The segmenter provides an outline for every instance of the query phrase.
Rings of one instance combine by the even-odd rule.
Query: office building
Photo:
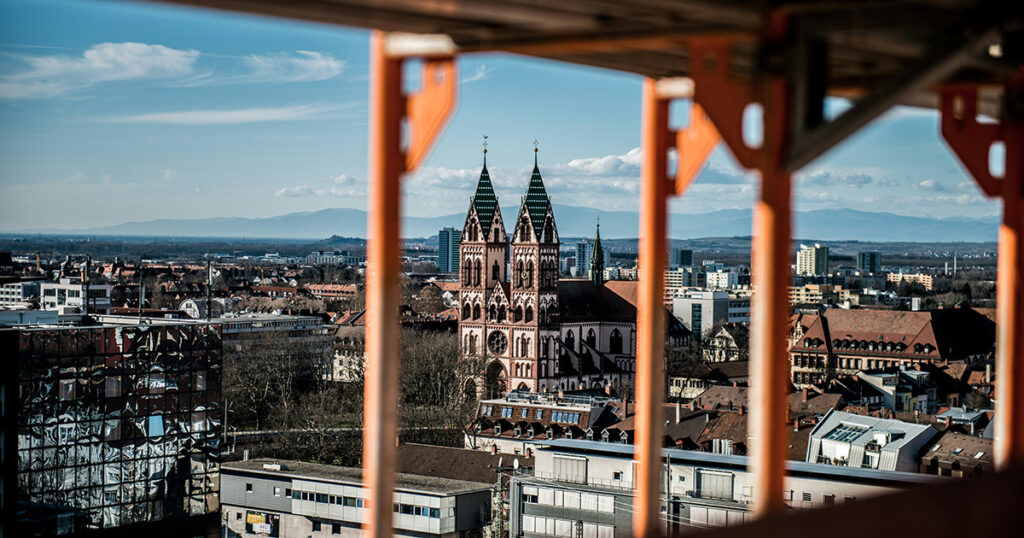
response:
[[[633,536],[633,507],[637,468],[633,445],[583,440],[556,439],[536,443],[534,476],[513,474],[510,484],[509,536],[551,535],[590,538],[624,538]],[[665,486],[662,490],[662,534],[671,536],[699,528],[737,526],[752,520],[754,474],[749,470],[747,457],[674,449],[663,449],[661,461]],[[782,498],[789,509],[816,509],[885,494],[939,480],[931,476],[914,473],[845,468],[799,462],[790,462]]]
[[[799,275],[823,275],[828,273],[828,247],[820,244],[816,244],[813,246],[801,245],[800,249],[797,255],[797,268],[796,273]]]
[[[728,321],[729,293],[721,291],[686,290],[681,297],[673,297],[672,302],[672,312],[692,333],[694,338],[700,339],[709,334],[716,323]]]
[[[458,273],[459,267],[459,243],[461,235],[461,231],[450,227],[445,227],[440,230],[438,234],[438,264],[440,273]]]
[[[4,284],[0,287],[0,307],[7,306],[19,306],[28,304],[34,298],[38,298],[40,291],[40,283],[36,281],[28,282],[15,282]]]
[[[6,488],[17,483],[18,521],[6,521],[4,527],[14,529],[8,536],[52,535],[97,530],[97,536],[197,536],[217,531],[219,503],[218,496],[221,425],[221,337],[219,325],[193,322],[155,326],[98,325],[66,327],[18,327],[0,330],[0,352],[6,359],[2,393],[7,397],[4,407],[4,458],[12,457],[3,468],[4,502],[13,502]]]
[[[887,282],[892,284],[897,287],[904,282],[920,284],[927,291],[932,291],[934,287],[934,279],[932,275],[921,273],[916,273],[912,274],[899,272],[901,273],[890,273],[886,275]]]
[[[867,251],[857,253],[857,264],[856,268],[859,272],[864,273],[877,274],[881,273],[881,253],[877,251]]]
[[[225,536],[296,538],[336,536],[363,536],[361,525],[369,519],[369,492],[362,485],[362,469],[301,462],[263,459],[225,463],[221,472],[221,496]],[[491,521],[491,490],[495,484],[399,473],[395,478],[393,527],[397,536],[479,536]]]
[[[693,251],[689,249],[683,249],[673,248],[670,252],[670,257],[669,264],[671,268],[684,267],[693,265]]]
[[[40,286],[41,299],[40,305],[43,310],[56,310],[62,313],[84,313],[83,306],[87,304],[84,298],[88,294],[88,314],[109,314],[111,305],[110,298],[110,286],[106,284],[85,284],[80,277],[61,277],[58,282],[43,282]]]

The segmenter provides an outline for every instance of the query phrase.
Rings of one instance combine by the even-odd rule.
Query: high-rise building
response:
[[[726,291],[712,291],[688,290],[680,297],[674,297],[672,303],[672,312],[692,333],[694,338],[700,338],[709,334],[716,323],[728,321],[729,295]]]
[[[868,273],[877,274],[881,273],[881,254],[877,251],[868,251],[864,252],[859,252],[857,256],[857,270],[863,273]]]
[[[670,267],[674,268],[679,267],[683,267],[693,265],[693,251],[689,249],[682,249],[672,248],[670,255]]]
[[[450,227],[445,227],[440,230],[438,234],[438,262],[440,273],[457,273],[459,269],[459,244],[461,235],[461,231]]]
[[[796,273],[800,275],[822,275],[828,273],[828,247],[820,244],[816,244],[813,246],[801,245],[800,250],[797,255],[797,269]]]
[[[217,324],[190,322],[156,326],[107,324],[83,326],[16,327],[0,330],[0,353],[7,359],[0,394],[4,394],[4,452],[3,481],[5,503],[12,484],[17,487],[17,521],[4,521],[10,536],[70,534],[93,529],[104,531],[96,536],[207,536],[218,529],[220,440],[222,432],[221,391],[221,327]]]
[[[576,269],[575,276],[584,278],[588,276],[590,271],[593,248],[592,243],[588,240],[583,240],[576,243],[576,256]]]

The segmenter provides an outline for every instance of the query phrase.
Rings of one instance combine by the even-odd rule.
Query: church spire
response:
[[[472,203],[476,210],[485,237],[489,234],[492,222],[497,209],[498,203],[497,198],[490,179],[486,164],[487,144],[487,137],[485,134],[483,145],[483,165],[473,199]]]
[[[535,156],[535,165],[531,175],[530,181],[524,203],[529,214],[537,237],[541,237],[545,216],[550,206],[550,200],[547,194],[539,168],[537,157],[539,143],[535,140],[533,143]]]
[[[604,280],[604,255],[600,235],[600,225],[598,220],[596,228],[596,234],[592,250],[590,269],[590,273],[591,280],[595,287],[602,287]]]

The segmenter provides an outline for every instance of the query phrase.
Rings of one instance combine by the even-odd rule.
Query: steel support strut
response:
[[[1024,70],[1005,85],[1003,113],[999,124],[977,122],[977,105],[978,93],[976,87],[948,87],[943,89],[941,97],[942,135],[985,194],[1003,199],[1003,213],[999,234],[997,297],[997,319],[995,445],[996,466],[1000,469],[1024,463],[1024,247],[1022,235],[1024,231]],[[1000,181],[989,168],[989,154],[992,144],[1002,141],[1005,151],[1004,175]]]
[[[400,249],[401,177],[421,162],[453,109],[457,82],[454,61],[450,59],[425,62],[421,92],[407,99],[402,90],[402,59],[389,57],[385,49],[385,35],[377,30],[371,37],[371,70],[369,142],[369,208],[368,223],[366,317],[363,460],[363,482],[369,489],[370,517],[363,527],[369,536],[390,536],[392,532],[392,496],[394,481],[397,423],[399,352]],[[402,147],[402,123],[407,116],[410,132],[410,145],[407,153]]]
[[[661,456],[663,429],[662,403],[665,398],[665,364],[664,357],[665,337],[664,270],[667,264],[666,248],[667,202],[670,196],[683,193],[700,170],[719,139],[716,131],[699,106],[692,104],[690,126],[673,133],[669,127],[670,97],[659,94],[657,81],[648,78],[644,83],[642,141],[643,150],[641,198],[639,264],[641,271],[639,287],[637,329],[637,372],[636,379],[638,476],[636,482],[637,508],[634,514],[634,536],[662,536],[660,484],[663,471]],[[673,179],[668,176],[668,149],[676,144],[678,159],[677,173]]]
[[[755,476],[753,496],[755,516],[761,517],[782,511],[788,431],[784,426],[786,419],[786,396],[789,371],[786,344],[789,309],[788,290],[791,253],[791,177],[784,162],[790,131],[790,86],[784,76],[759,74],[752,82],[739,81],[732,76],[730,59],[733,42],[729,39],[708,39],[695,42],[693,57],[693,76],[695,80],[695,98],[705,109],[739,163],[745,167],[759,170],[761,174],[760,192],[754,208],[752,255],[752,284],[755,290],[752,300],[751,347],[751,403],[750,438],[751,469]],[[743,139],[743,109],[750,103],[759,103],[763,110],[763,141],[760,147],[752,147]],[[769,29],[768,36],[775,39],[785,31],[784,21],[772,20],[777,27]]]

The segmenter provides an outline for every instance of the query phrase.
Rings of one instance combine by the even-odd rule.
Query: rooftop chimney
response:
[[[806,403],[808,400],[808,389],[803,387],[802,392],[802,402]]]
[[[744,415],[745,411],[745,406],[741,405],[739,407],[738,414],[740,415]]]
[[[796,432],[799,430],[799,421],[798,419],[794,419],[793,424],[793,431]]]
[[[987,384],[991,384],[991,376],[992,370],[991,363],[986,363],[985,370],[985,383]]]
[[[675,421],[677,424],[681,422],[681,404],[677,402],[675,405]]]

